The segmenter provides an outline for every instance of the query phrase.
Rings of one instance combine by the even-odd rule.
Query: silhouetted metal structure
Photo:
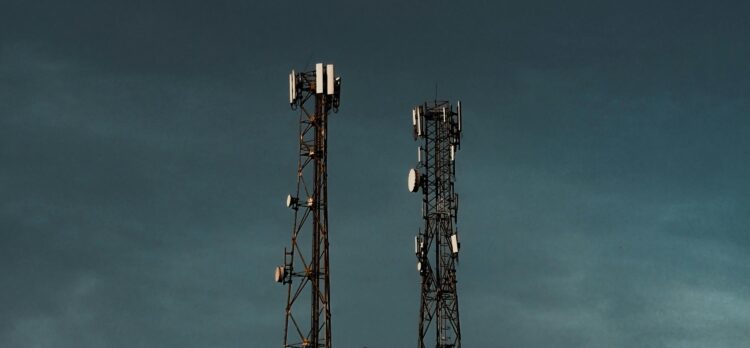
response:
[[[418,260],[417,267],[421,277],[421,297],[418,347],[461,348],[461,337],[457,288],[456,267],[460,246],[456,227],[458,206],[458,195],[454,192],[456,151],[460,148],[462,119],[460,100],[455,108],[447,101],[435,101],[417,106],[412,111],[413,137],[419,141],[417,166],[409,171],[408,182],[408,191],[415,192],[422,191],[422,215],[424,226],[415,238],[415,252]],[[435,336],[429,337],[428,332],[434,327]]]
[[[294,211],[294,222],[291,239],[291,249],[284,249],[284,264],[275,269],[275,281],[287,285],[287,301],[285,309],[285,319],[283,347],[316,348],[331,348],[331,327],[327,189],[327,127],[329,111],[338,112],[341,81],[335,74],[333,65],[318,63],[314,71],[298,73],[292,71],[289,76],[289,101],[292,109],[299,109],[299,155],[296,193],[287,196],[286,205]]]

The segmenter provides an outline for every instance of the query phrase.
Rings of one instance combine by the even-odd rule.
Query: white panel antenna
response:
[[[420,109],[421,108],[417,107],[416,125],[417,127],[417,135],[420,136],[422,135],[422,130]]]
[[[296,102],[297,96],[297,80],[296,73],[293,69],[292,72],[292,97]]]
[[[334,69],[334,65],[332,64],[328,64],[326,68],[326,75],[327,91],[326,91],[328,95],[333,95],[334,93],[335,76]]]
[[[453,234],[452,236],[451,234],[451,249],[453,253],[453,254],[457,254],[459,251],[459,244],[457,238],[457,234]]]
[[[316,66],[316,94],[320,94],[324,93],[324,71],[323,64],[321,63],[317,63]]]
[[[289,102],[290,104],[294,103],[294,86],[294,71],[292,71],[289,76]]]
[[[462,114],[461,103],[459,100],[457,103],[458,125],[458,130],[461,131],[462,123]]]

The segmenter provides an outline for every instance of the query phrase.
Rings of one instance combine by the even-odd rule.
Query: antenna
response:
[[[454,192],[456,152],[460,149],[461,129],[461,107],[459,102],[455,113],[451,104],[446,101],[436,101],[431,104],[425,103],[412,112],[412,122],[417,124],[417,139],[419,143],[416,167],[409,170],[407,185],[409,192],[422,192],[422,217],[425,228],[420,228],[415,240],[415,252],[417,259],[417,267],[421,280],[421,297],[418,348],[434,347],[443,348],[461,348],[461,334],[459,318],[456,268],[460,247],[457,227],[458,195]],[[434,336],[427,335],[433,329]]]
[[[286,285],[287,293],[283,347],[308,348],[331,348],[331,328],[328,225],[327,182],[327,130],[329,111],[337,112],[340,101],[341,78],[335,76],[334,65],[317,63],[314,71],[296,73],[293,69],[290,75],[289,99],[292,109],[299,109],[299,151],[296,192],[286,196],[286,206],[293,210],[294,220],[291,238],[291,250],[284,249],[284,264],[274,269],[274,281]]]

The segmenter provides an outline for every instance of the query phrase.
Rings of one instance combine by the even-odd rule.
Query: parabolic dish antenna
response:
[[[416,192],[419,190],[420,182],[420,174],[416,169],[412,169],[409,171],[407,184],[408,186],[408,190],[411,192]]]
[[[285,269],[283,266],[279,266],[277,267],[276,267],[274,275],[274,280],[279,283],[283,282],[285,275]]]
[[[286,199],[286,206],[289,207],[296,207],[296,206],[298,199],[295,197],[291,196],[289,193]]]

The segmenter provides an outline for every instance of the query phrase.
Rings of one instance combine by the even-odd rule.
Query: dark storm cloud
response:
[[[465,143],[458,157],[458,189],[462,196],[459,226],[462,236],[459,292],[465,346],[574,347],[742,347],[750,338],[749,167],[748,77],[747,4],[572,4],[332,3],[298,6],[293,3],[186,2],[161,4],[146,2],[8,2],[0,14],[0,234],[0,345],[11,347],[273,347],[281,341],[284,293],[271,279],[271,271],[288,243],[291,217],[281,202],[294,183],[296,115],[285,106],[285,73],[322,60],[335,62],[344,80],[342,111],[330,122],[330,163],[333,323],[336,346],[403,347],[414,343],[419,294],[411,241],[418,226],[418,201],[405,190],[404,178],[416,152],[407,127],[409,106],[434,97],[460,99],[466,104]]]
[[[3,213],[11,241],[2,245],[10,274],[18,274],[6,283],[13,315],[4,317],[3,326],[9,340],[20,346],[47,345],[47,341],[60,345],[132,345],[143,339],[143,345],[200,342],[201,331],[191,327],[207,322],[221,322],[215,318],[217,308],[226,307],[224,315],[250,306],[248,302],[226,304],[225,299],[215,299],[209,308],[200,308],[224,286],[231,290],[223,295],[240,293],[249,287],[243,266],[250,262],[244,256],[254,248],[252,243],[234,243],[235,233],[245,232],[250,220],[235,226],[219,217],[243,214],[238,206],[219,206],[246,199],[261,188],[236,189],[229,181],[255,176],[254,169],[232,159],[241,141],[248,149],[256,144],[243,133],[242,140],[230,141],[231,133],[216,130],[244,122],[231,116],[214,118],[228,107],[194,104],[194,94],[213,95],[217,87],[203,83],[197,88],[176,88],[180,81],[151,81],[147,78],[103,78],[75,71],[76,66],[45,67],[46,62],[28,62],[34,55],[25,53],[19,64],[36,64],[28,75],[31,102],[9,111],[4,119],[3,156],[9,160],[4,167],[6,201]],[[234,245],[251,245],[235,256],[242,266],[222,261]],[[212,264],[227,264],[219,278]],[[78,322],[67,317],[86,314],[88,319]],[[224,100],[235,92],[221,87]],[[164,109],[177,114],[171,118],[160,116]],[[84,286],[85,294],[79,297],[79,286]],[[180,317],[189,319],[175,326]],[[199,135],[190,128],[204,129]],[[192,250],[197,242],[201,250]],[[13,66],[22,71],[29,67]]]

